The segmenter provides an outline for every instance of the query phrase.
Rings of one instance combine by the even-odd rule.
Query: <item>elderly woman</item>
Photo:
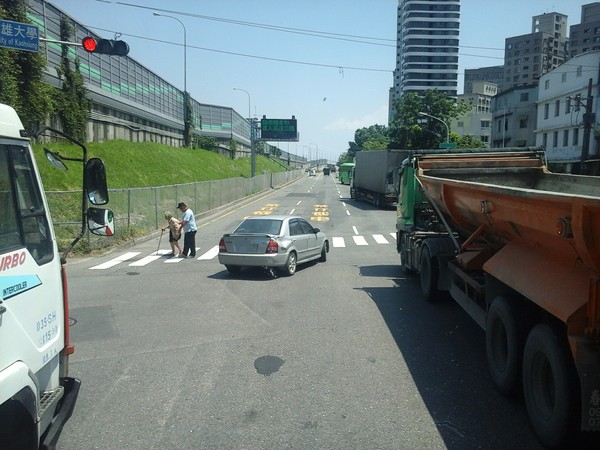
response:
[[[169,242],[171,246],[172,252],[167,256],[175,256],[175,249],[179,250],[178,251],[177,255],[180,256],[182,255],[182,250],[178,242],[181,237],[181,222],[176,218],[168,211],[166,211],[164,216],[168,223],[166,227],[162,228],[162,231],[165,231],[168,227],[169,231]]]

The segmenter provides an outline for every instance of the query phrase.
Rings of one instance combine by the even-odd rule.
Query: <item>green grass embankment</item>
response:
[[[86,145],[88,157],[100,157],[106,166],[109,189],[158,186],[241,177],[249,178],[251,174],[251,162],[249,157],[234,159],[208,150],[179,148],[155,143],[136,143],[116,140],[102,143],[90,143]],[[82,151],[80,147],[58,143],[51,143],[42,145],[35,145],[34,150],[44,185],[45,191],[80,190],[82,175],[81,167],[77,162],[65,161],[69,169],[66,173],[55,168],[45,160],[43,147],[72,158],[82,158]],[[256,155],[256,174],[281,172],[286,170],[284,166],[262,155]]]

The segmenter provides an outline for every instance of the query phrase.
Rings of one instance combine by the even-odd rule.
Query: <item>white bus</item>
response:
[[[71,415],[78,396],[80,381],[68,376],[68,357],[75,351],[69,340],[68,297],[64,264],[68,253],[89,227],[90,231],[104,236],[115,233],[111,211],[88,206],[88,201],[94,204],[104,204],[108,202],[104,164],[97,158],[87,159],[87,151],[83,145],[71,139],[82,148],[82,156],[65,157],[47,150],[48,159],[58,167],[65,167],[62,159],[82,163],[82,231],[60,256],[45,195],[30,143],[14,108],[0,104],[0,448],[31,449],[54,447],[64,425]],[[46,128],[41,133],[56,133],[65,138],[69,138],[60,131]]]

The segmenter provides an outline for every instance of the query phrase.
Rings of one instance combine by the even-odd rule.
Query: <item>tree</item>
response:
[[[467,113],[471,107],[463,101],[458,102],[451,98],[446,93],[435,90],[426,90],[422,96],[415,92],[409,92],[396,102],[396,112],[389,127],[390,148],[409,149],[437,148],[441,142],[445,141],[447,130],[443,123],[449,124],[451,119],[459,117]],[[419,115],[419,112],[423,112],[440,120]]]
[[[474,136],[470,135],[460,136],[454,133],[451,133],[452,138],[451,140],[456,143],[458,148],[484,148],[485,144],[479,139]]]
[[[355,131],[354,141],[349,142],[348,156],[351,160],[355,156],[356,152],[366,150],[380,150],[388,148],[390,141],[388,134],[388,128],[385,126],[376,124],[368,127],[364,127]]]
[[[2,70],[0,85],[0,101],[13,106],[20,116],[27,130],[34,130],[40,127],[45,121],[52,109],[52,87],[43,82],[42,78],[46,63],[43,52],[31,52],[4,48],[0,48],[0,66]],[[0,18],[23,23],[30,23],[27,17],[27,0],[4,0],[0,6]]]
[[[61,121],[63,131],[81,142],[85,142],[86,138],[86,127],[90,119],[92,103],[90,99],[88,99],[83,77],[79,70],[80,62],[76,52],[70,45],[62,45],[61,52],[61,62],[60,66],[57,70],[58,75],[62,82],[62,89],[55,92],[55,96],[56,112]],[[61,16],[60,27],[60,37],[63,42],[72,42],[74,34],[74,27],[66,16]]]

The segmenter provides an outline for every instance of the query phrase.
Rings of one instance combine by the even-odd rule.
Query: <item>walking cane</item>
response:
[[[158,250],[159,250],[162,238],[163,232],[164,234],[164,229],[161,229],[161,234],[160,236],[158,245],[157,250],[155,254],[158,254]]]

